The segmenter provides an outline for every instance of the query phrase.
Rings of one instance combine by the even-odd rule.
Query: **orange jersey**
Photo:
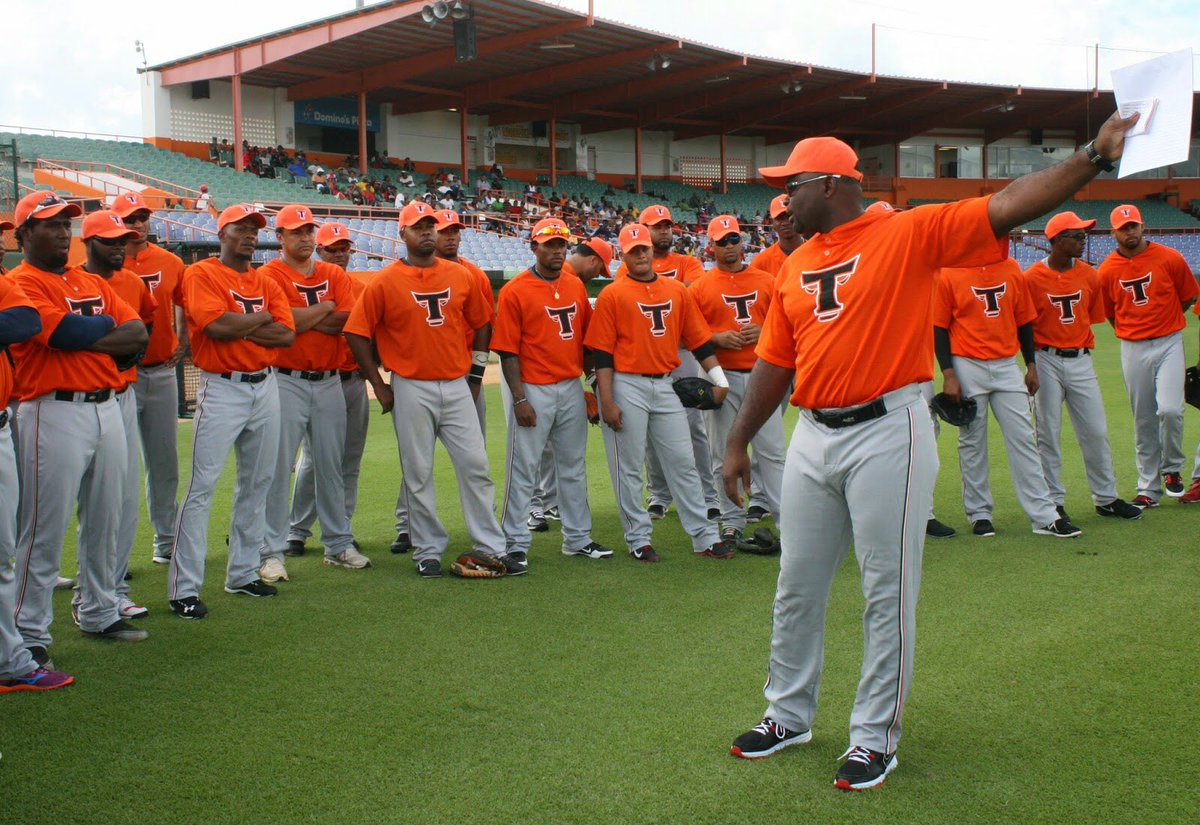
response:
[[[681,283],[687,285],[696,280],[704,274],[704,268],[699,259],[688,255],[671,252],[664,257],[653,257],[653,272],[661,278],[668,278],[677,280]],[[615,278],[625,277],[628,273],[626,265],[622,263],[616,273]]]
[[[952,355],[983,360],[991,360],[1012,357],[1020,350],[1016,328],[1033,322],[1037,316],[1018,265],[1013,259],[1009,258],[998,264],[979,267],[943,268],[938,279],[933,306],[933,325],[949,330]]]
[[[501,287],[491,345],[493,351],[518,355],[522,382],[542,385],[580,377],[583,366],[583,344],[592,313],[585,286],[576,276],[563,273],[552,283],[547,283],[528,270]]]
[[[385,368],[399,376],[414,380],[451,380],[464,377],[470,368],[471,356],[463,344],[466,335],[490,322],[493,312],[490,298],[485,300],[476,277],[461,265],[435,258],[431,267],[417,267],[400,261],[380,270],[365,290],[345,326],[344,332],[374,340]]]
[[[22,262],[9,275],[22,290],[41,317],[42,329],[38,335],[11,348],[17,363],[15,383],[19,397],[23,402],[57,390],[81,392],[123,388],[127,383],[117,371],[114,360],[109,355],[88,350],[62,350],[53,348],[49,341],[65,316],[71,314],[86,316],[108,315],[113,318],[117,326],[138,319],[137,314],[104,280],[77,267],[69,268],[61,275],[43,271]]]
[[[777,242],[759,253],[751,262],[754,267],[767,272],[772,275],[777,275],[790,253],[782,251],[781,245]]]
[[[1100,264],[1098,271],[1107,318],[1113,322],[1117,337],[1126,340],[1142,340],[1166,336],[1182,329],[1187,324],[1182,309],[1183,303],[1197,298],[1200,293],[1196,280],[1183,257],[1173,249],[1151,242],[1142,252],[1129,259],[1115,250]]]
[[[32,303],[17,284],[9,277],[0,274],[0,312],[20,307],[34,308]],[[0,407],[7,406],[14,395],[14,372],[6,352],[0,354]]]
[[[290,306],[280,287],[270,278],[251,267],[240,273],[224,265],[216,258],[209,258],[189,266],[184,274],[184,303],[192,349],[192,360],[199,369],[212,373],[243,372],[258,372],[274,363],[276,351],[245,339],[221,341],[209,337],[204,330],[227,312],[250,314],[262,311],[270,312],[274,320],[294,330]]]
[[[716,269],[710,270],[690,287],[690,292],[712,333],[736,330],[752,324],[762,327],[775,294],[775,276],[752,266],[748,266],[733,274]],[[715,352],[721,366],[726,369],[751,370],[757,358],[753,345],[734,350],[716,347]]]
[[[307,307],[329,300],[336,303],[335,312],[350,312],[354,305],[353,292],[349,278],[341,267],[315,259],[312,273],[306,276],[289,267],[280,257],[259,268],[259,273],[275,282],[281,289],[290,307],[299,308]],[[343,360],[344,339],[342,335],[332,335],[311,329],[297,334],[293,346],[275,351],[275,366],[288,369],[320,372],[338,369]]]
[[[676,279],[659,277],[648,283],[625,276],[608,285],[600,292],[584,343],[590,349],[612,353],[616,372],[656,375],[669,373],[681,363],[677,352],[681,346],[693,351],[711,339],[711,333],[687,288]]]
[[[152,366],[169,359],[178,347],[178,340],[175,327],[174,306],[181,306],[183,293],[182,280],[184,265],[179,257],[154,244],[149,244],[137,256],[127,258],[125,268],[134,272],[145,284],[156,301],[157,306],[150,331],[150,337],[143,363]]]
[[[109,285],[116,293],[136,314],[148,326],[154,322],[157,304],[145,283],[131,270],[123,269],[114,273],[107,281]],[[123,372],[122,377],[126,386],[137,381],[137,370],[136,366]]]
[[[990,264],[1007,258],[1008,238],[996,239],[988,219],[987,197],[947,204],[923,206],[903,212],[871,212],[810,239],[789,256],[777,278],[776,291],[756,352],[761,359],[797,373],[792,403],[803,408],[839,408],[867,403],[890,391],[932,378],[930,305],[936,271],[942,266]]]
[[[344,335],[339,337],[339,351],[341,355],[341,365],[338,369],[344,372],[357,372],[359,368],[356,360],[350,350]],[[351,286],[353,301],[352,307],[356,306],[366,287],[366,283],[356,278],[349,278]]]
[[[1045,261],[1038,261],[1024,271],[1026,288],[1036,313],[1034,324],[1034,340],[1037,347],[1052,347],[1061,349],[1094,348],[1095,338],[1091,325],[1104,322],[1106,316],[1097,271],[1081,260],[1075,260],[1072,268],[1064,272],[1058,272],[1050,268]]]
[[[483,297],[486,301],[491,313],[486,323],[490,323],[494,320],[495,310],[495,303],[491,286],[490,280],[485,272],[472,262],[460,256],[456,262],[468,270],[473,276]],[[470,328],[466,333],[466,348],[469,354],[474,351],[473,342],[475,330]]]

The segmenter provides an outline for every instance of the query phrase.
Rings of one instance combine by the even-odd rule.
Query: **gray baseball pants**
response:
[[[117,555],[114,576],[115,587],[118,598],[127,598],[130,592],[130,584],[125,580],[138,530],[140,502],[140,439],[138,427],[137,399],[131,386],[117,397],[126,438],[125,451],[126,466],[123,485],[119,493],[120,498],[116,548]]]
[[[1038,452],[1047,486],[1053,502],[1061,507],[1065,502],[1065,489],[1061,480],[1062,459],[1061,442],[1062,407],[1065,403],[1082,455],[1088,484],[1094,505],[1107,505],[1118,497],[1107,430],[1106,416],[1100,390],[1090,354],[1069,358],[1047,351],[1039,351],[1037,359],[1040,387],[1034,398]]]
[[[758,459],[761,495],[766,502],[765,509],[774,514],[780,513],[780,499],[785,457],[785,448],[781,413],[776,409],[751,440],[752,456]],[[731,371],[726,373],[729,384],[728,396],[719,408],[702,412],[707,428],[713,478],[722,478],[724,453],[728,436],[745,396],[750,373]],[[745,531],[747,520],[746,511],[730,499],[721,488],[721,520],[724,527]]]
[[[651,544],[652,524],[642,501],[642,468],[649,446],[653,445],[669,470],[666,481],[675,499],[682,526],[691,538],[694,552],[702,552],[719,540],[717,524],[708,520],[694,453],[690,448],[686,414],[672,387],[670,377],[658,378],[619,372],[613,372],[613,399],[622,412],[623,429],[616,433],[605,424],[603,431],[606,454],[620,513],[625,540],[631,550]]]
[[[533,538],[526,525],[534,489],[538,482],[540,468],[548,447],[552,447],[562,498],[560,510],[562,525],[562,547],[564,551],[577,551],[591,543],[591,520],[586,473],[587,427],[586,406],[580,381],[576,378],[548,385],[524,384],[526,399],[537,415],[536,427],[518,426],[513,412],[511,392],[506,381],[500,384],[508,428],[505,492],[502,523],[506,544],[506,552],[528,552]]]
[[[963,503],[968,520],[973,523],[982,519],[991,520],[994,506],[989,483],[987,410],[989,406],[1001,429],[1017,500],[1035,528],[1045,527],[1059,518],[1042,473],[1031,417],[1031,400],[1015,358],[984,360],[953,356],[953,365],[961,387],[962,397],[975,399],[979,411],[971,423],[959,429],[958,449],[963,488]]]
[[[261,550],[262,560],[282,556],[289,535],[291,503],[291,477],[297,451],[304,441],[310,445],[316,472],[315,499],[326,554],[335,556],[352,547],[353,540],[346,508],[346,496],[342,474],[347,424],[346,400],[341,388],[342,382],[336,373],[315,381],[275,372],[279,395],[280,423],[279,447],[273,478],[266,501],[266,538]]]
[[[346,431],[341,472],[345,497],[345,513],[348,522],[352,520],[357,506],[358,484],[369,424],[370,402],[366,392],[366,382],[357,372],[340,380],[346,411]],[[311,450],[306,439],[301,449],[297,465],[291,510],[288,540],[304,541],[312,535],[312,527],[317,518],[315,495],[315,476]]]
[[[543,513],[547,510],[558,506],[558,486],[553,448],[552,444],[548,441],[540,461],[538,471],[538,481],[533,494],[530,505],[530,514]]]
[[[850,722],[850,743],[888,754],[895,751],[901,734],[902,714],[912,679],[916,611],[926,524],[939,460],[926,404],[915,383],[883,396],[888,411],[883,417],[837,430],[816,422],[809,411],[802,409],[786,457],[779,524],[782,548],[774,612],[768,679],[764,690],[768,715],[791,730],[808,731],[814,723],[823,664],[823,645],[827,605],[833,579],[852,543],[860,569],[861,587],[866,603],[863,619],[864,659]]]
[[[178,410],[176,375],[174,366],[159,365],[152,367],[138,367],[138,380],[133,387],[136,398],[138,428],[146,477],[145,482],[148,516],[154,531],[154,555],[164,558],[169,554],[174,542],[174,532],[178,506],[179,469],[177,444]]]
[[[226,587],[236,588],[259,579],[260,551],[265,542],[267,497],[275,472],[280,440],[280,399],[275,376],[268,367],[265,378],[257,383],[242,381],[243,373],[231,373],[231,380],[209,372],[201,372],[193,430],[192,469],[180,508],[168,577],[168,598],[174,600],[198,596],[204,575],[213,494],[231,449],[236,452],[237,470],[229,535]]]
[[[1182,331],[1164,337],[1134,341],[1120,340],[1122,370],[1134,420],[1135,451],[1138,476],[1137,493],[1157,502],[1162,494],[1161,474],[1181,472],[1185,458],[1182,446],[1184,399],[1185,358]]]
[[[450,539],[436,512],[436,488],[433,470],[435,439],[439,439],[447,450],[457,478],[461,506],[468,533],[477,548],[496,555],[504,554],[505,540],[492,509],[494,502],[494,486],[490,476],[487,455],[467,382],[461,379],[438,381],[409,380],[393,374],[391,384],[394,396],[393,421],[404,479],[403,489],[415,562],[440,558]]]
[[[114,398],[100,403],[55,400],[53,393],[20,404],[19,452],[23,462],[19,536],[17,544],[17,575],[16,625],[27,646],[50,646],[50,627],[53,617],[52,594],[61,563],[62,544],[74,509],[78,506],[79,536],[77,555],[79,574],[80,628],[95,633],[119,620],[115,578],[120,505],[126,470],[126,441],[119,403]]]
[[[0,428],[0,680],[22,676],[36,669],[37,665],[24,645],[15,625],[14,610],[17,594],[16,580],[14,574],[17,519],[19,488],[17,477],[16,453],[10,429],[6,426]]]
[[[693,408],[683,408],[686,414],[693,455],[693,461],[697,470],[706,509],[720,509],[716,481],[713,477],[708,440],[704,419],[700,411]],[[672,492],[665,475],[661,460],[654,443],[648,443],[646,450],[646,485],[648,489],[648,503],[668,507],[673,501]],[[671,374],[672,381],[678,378],[699,376],[701,372],[698,362],[690,351],[681,349],[678,353],[680,364]]]

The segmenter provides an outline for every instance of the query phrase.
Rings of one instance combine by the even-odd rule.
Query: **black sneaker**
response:
[[[390,546],[390,549],[393,554],[403,554],[408,552],[412,547],[410,536],[408,532],[399,532],[395,540]]]
[[[504,564],[508,576],[515,576],[524,574],[528,572],[528,561],[526,552],[522,551],[513,551],[500,557],[500,561]]]
[[[710,507],[707,511],[707,520],[712,521],[719,521],[721,513],[719,509],[714,507]]]
[[[1037,535],[1046,535],[1061,538],[1075,538],[1082,535],[1082,531],[1077,527],[1065,519],[1059,518],[1052,523],[1041,528],[1034,528],[1033,533]]]
[[[208,610],[204,603],[196,597],[192,596],[176,600],[169,600],[169,607],[172,613],[181,618],[187,620],[197,620],[205,618],[208,614]]]
[[[747,520],[750,522],[758,522],[768,518],[770,514],[768,510],[758,505],[753,505],[747,511]]]
[[[1142,514],[1142,510],[1134,505],[1130,504],[1119,498],[1118,498],[1108,504],[1104,505],[1099,505],[1095,507],[1097,514],[1103,517],[1113,517],[1128,520],[1137,520],[1141,518]]]
[[[935,518],[931,518],[927,521],[926,532],[927,537],[940,539],[951,538],[956,535],[955,529],[941,522]]]
[[[646,545],[629,551],[632,558],[638,561],[649,563],[659,562],[660,558],[650,545]]]
[[[728,560],[733,558],[735,554],[734,548],[720,541],[718,541],[704,550],[692,553],[695,556],[712,558],[720,560]]]
[[[442,574],[440,562],[438,559],[426,559],[417,563],[417,572],[423,578],[440,578]]]
[[[742,531],[734,527],[728,526],[721,529],[721,541],[727,544],[732,545],[736,544],[737,541],[742,538]]]
[[[613,555],[613,551],[597,542],[593,541],[584,547],[579,549],[573,550],[563,549],[563,554],[570,556],[581,555],[593,559],[610,559]]]
[[[545,509],[544,514],[546,520],[561,521],[561,517],[559,509],[556,505]]]
[[[545,532],[549,529],[546,519],[542,514],[536,513],[530,513],[527,519],[527,529],[531,532]]]
[[[277,595],[278,591],[276,587],[266,584],[260,579],[256,579],[242,585],[235,587],[226,586],[224,591],[230,594],[236,594],[245,595],[253,597],[272,597]]]
[[[1059,516],[1059,518],[1069,521],[1071,521],[1063,505],[1056,505],[1055,509]]]
[[[118,620],[102,630],[98,631],[83,631],[85,635],[93,637],[121,641],[135,642],[145,640],[149,635],[147,631],[137,628],[125,620]]]
[[[45,646],[31,646],[27,648],[32,658],[39,667],[46,670],[54,670],[54,664]]]
[[[647,512],[651,520],[660,520],[664,518],[666,513],[666,506],[652,502],[647,508]]]
[[[765,758],[789,746],[807,743],[812,739],[811,730],[791,731],[768,717],[749,731],[736,738],[730,749],[731,755],[745,759],[760,759]]]
[[[289,540],[286,547],[283,551],[283,556],[294,557],[299,557],[304,555],[306,551],[305,541],[301,540]]]
[[[835,788],[845,791],[863,791],[878,787],[885,783],[886,777],[898,764],[895,753],[886,755],[860,746],[853,746],[843,756],[845,760],[838,770],[834,782]]]
[[[972,523],[972,532],[975,536],[982,537],[990,537],[995,536],[995,531],[991,521],[987,519],[981,519]]]
[[[152,562],[155,564],[166,565],[171,563],[171,552],[169,551],[164,554],[155,553],[152,557]]]
[[[1179,498],[1184,495],[1185,489],[1180,473],[1164,473],[1162,477],[1166,494],[1173,498]]]

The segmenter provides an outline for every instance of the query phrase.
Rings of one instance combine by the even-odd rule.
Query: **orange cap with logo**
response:
[[[836,175],[861,181],[864,175],[857,170],[858,156],[852,147],[837,138],[825,136],[804,139],[798,142],[784,165],[760,168],[759,173],[768,185],[781,187],[792,177],[803,172]]]
[[[1128,204],[1117,206],[1110,214],[1110,221],[1112,229],[1117,229],[1129,223],[1135,223],[1142,224],[1143,222],[1139,209],[1135,206]]]
[[[280,209],[276,216],[275,223],[275,230],[292,230],[306,226],[318,226],[310,207],[300,204],[290,204]]]
[[[607,241],[601,238],[593,238],[587,241],[585,245],[591,249],[596,255],[600,257],[604,265],[606,273],[610,266],[613,258],[613,249],[611,244]]]
[[[430,218],[436,221],[437,217],[431,205],[420,201],[414,201],[403,207],[399,216],[399,223],[400,227],[411,227],[423,219]]]
[[[31,193],[20,199],[15,209],[14,216],[14,222],[16,226],[21,226],[31,219],[47,219],[64,212],[70,217],[78,217],[82,214],[82,210],[77,204],[68,202],[53,192],[46,190]]]
[[[637,222],[645,226],[652,226],[664,221],[673,222],[671,214],[669,210],[666,206],[656,204],[644,208],[639,215]]]
[[[1045,231],[1047,239],[1051,240],[1063,232],[1069,230],[1090,229],[1095,226],[1097,220],[1084,220],[1071,210],[1054,215],[1048,222]]]
[[[250,204],[237,204],[228,207],[220,213],[217,223],[218,231],[232,223],[236,223],[249,219],[259,229],[264,228],[267,222],[265,216],[255,210]]]
[[[567,226],[561,219],[553,218],[544,218],[536,223],[532,228],[530,237],[533,242],[540,244],[557,238],[568,242],[571,234]]]
[[[85,240],[95,237],[108,239],[123,238],[141,238],[141,233],[126,227],[120,215],[111,210],[101,210],[91,213],[83,219],[81,237]]]
[[[724,238],[732,234],[740,234],[740,227],[736,218],[731,215],[718,215],[711,220],[708,226],[707,235],[710,242],[715,242]]]
[[[436,228],[439,232],[450,228],[456,226],[460,228],[466,228],[457,211],[442,209],[436,212],[435,216],[436,224]]]
[[[651,241],[646,226],[639,223],[635,224],[628,224],[621,229],[618,238],[620,248],[623,254],[626,254],[638,246],[651,246]]]
[[[782,194],[772,199],[769,209],[769,214],[771,219],[779,218],[782,215],[786,214],[788,206],[788,195]]]
[[[142,210],[151,211],[150,207],[139,192],[127,192],[119,195],[114,198],[112,203],[111,210],[123,219],[136,212]]]
[[[895,208],[888,202],[880,200],[872,203],[863,211],[867,212],[894,212]]]
[[[315,241],[318,246],[325,247],[343,241],[349,242],[351,240],[348,228],[343,224],[336,222],[328,222],[320,226],[317,231]]]

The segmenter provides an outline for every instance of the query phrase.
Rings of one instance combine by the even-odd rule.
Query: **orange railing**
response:
[[[110,195],[116,195],[136,190],[132,187],[123,185],[119,182],[97,177],[97,173],[103,173],[130,180],[164,191],[176,197],[194,202],[201,194],[199,190],[154,177],[137,171],[105,162],[62,160],[43,159],[37,161],[35,168],[70,178],[73,175],[76,182]]]
[[[59,136],[80,137],[90,139],[107,139],[143,143],[144,137],[109,133],[76,131],[0,124],[0,131],[13,132],[20,134],[36,134],[52,136]]]

